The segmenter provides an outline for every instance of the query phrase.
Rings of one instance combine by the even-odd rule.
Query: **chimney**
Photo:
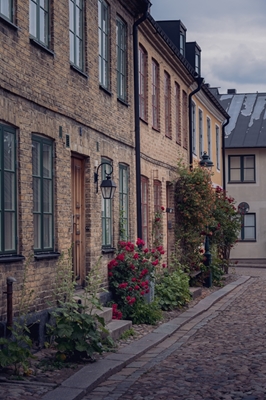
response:
[[[236,94],[237,93],[236,89],[228,89],[227,92],[227,94]]]

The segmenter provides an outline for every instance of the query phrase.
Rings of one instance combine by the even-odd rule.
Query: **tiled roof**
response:
[[[266,93],[253,93],[251,94],[224,94],[219,96],[219,100],[231,118],[229,123],[225,128],[226,137],[225,138],[225,147],[228,148],[266,147]]]

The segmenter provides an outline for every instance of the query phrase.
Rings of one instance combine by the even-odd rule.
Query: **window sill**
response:
[[[229,181],[226,183],[231,184],[254,184],[257,182],[255,181]]]
[[[0,21],[6,24],[7,25],[11,28],[17,31],[18,30],[19,30],[21,29],[7,18],[4,15],[0,14]]]
[[[129,104],[124,100],[118,97],[117,99],[119,102],[127,107],[129,107]]]
[[[99,87],[100,89],[110,96],[112,96],[112,95],[111,91],[107,88],[103,86],[100,84]]]
[[[105,254],[114,253],[116,249],[112,247],[108,248],[102,248],[102,254]]]
[[[160,133],[160,129],[152,126],[152,130],[156,131],[156,132]]]
[[[59,258],[61,254],[62,253],[56,252],[49,252],[47,253],[35,253],[34,256],[35,260],[37,261],[45,259],[50,259]]]
[[[144,120],[143,118],[139,117],[140,121],[141,121],[147,125],[148,125],[148,121]]]
[[[44,45],[38,41],[38,40],[31,36],[30,38],[30,42],[37,47],[41,48],[43,50],[49,54],[54,57],[54,52]]]
[[[0,263],[10,263],[22,261],[26,258],[25,257],[21,255],[2,255],[4,256],[0,256]]]
[[[253,243],[258,241],[255,239],[245,240],[244,238],[243,240],[239,239],[237,243],[243,243],[252,242]]]
[[[165,134],[165,137],[171,140],[172,140],[172,137],[168,135]]]
[[[74,70],[74,71],[79,73],[81,75],[87,79],[88,79],[88,75],[83,71],[75,65],[71,63],[70,64],[70,68]]]

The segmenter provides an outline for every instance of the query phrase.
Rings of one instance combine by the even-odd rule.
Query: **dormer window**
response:
[[[180,32],[180,52],[184,57],[185,47],[185,37],[183,33],[184,32]]]
[[[195,54],[195,71],[199,76],[200,74],[200,58],[199,54]]]

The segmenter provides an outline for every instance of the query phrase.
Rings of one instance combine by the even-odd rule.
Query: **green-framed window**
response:
[[[34,248],[35,252],[41,252],[52,251],[54,248],[54,226],[53,203],[53,141],[43,137],[34,135],[32,137],[32,155],[33,187],[33,212],[34,234]]]
[[[149,194],[148,196],[149,186],[149,181],[147,177],[143,176],[141,176],[141,202],[142,222],[142,237],[147,247],[148,245],[148,236],[149,232],[148,229],[149,215],[148,202]]]
[[[110,51],[109,50],[109,7],[107,3],[103,0],[98,0],[98,29],[99,51],[99,79],[100,85],[109,90],[110,83],[109,76],[109,62],[110,64],[109,55]]]
[[[0,228],[0,254],[3,255],[16,253],[16,239],[17,235],[16,230],[17,219],[16,200],[16,133],[14,129],[4,125],[0,125]]]
[[[70,62],[81,70],[84,70],[84,0],[69,0],[69,29],[70,51]]]
[[[50,40],[49,13],[49,0],[30,0],[30,35],[35,39],[45,46],[49,47]]]
[[[241,229],[239,237],[239,240],[244,241],[255,241],[256,239],[256,214],[254,213],[248,213],[244,215],[242,215],[242,220]]]
[[[0,0],[0,15],[4,16],[4,17],[10,21],[14,20],[13,19],[13,0]]]
[[[119,99],[126,101],[127,91],[126,92],[127,80],[126,73],[127,67],[126,63],[127,59],[127,55],[126,51],[127,47],[126,45],[127,35],[127,27],[125,22],[121,18],[117,17],[116,22],[116,38],[117,60],[117,95]]]
[[[120,240],[127,240],[129,231],[128,202],[128,166],[121,164],[119,164],[119,202],[120,222],[119,220],[120,226]]]
[[[102,196],[102,247],[105,248],[111,248],[113,244],[112,236],[112,231],[113,227],[112,222],[112,199],[104,199]],[[101,176],[102,180],[106,179],[106,174],[110,173],[111,171],[111,167],[112,163],[110,159],[105,158],[101,158],[101,163],[108,163],[101,166]],[[110,168],[109,166],[108,164],[110,164]]]
[[[255,155],[231,155],[233,156],[229,156],[228,160],[229,166],[228,171],[229,169],[229,182],[239,183],[252,182],[250,183],[255,182]]]

